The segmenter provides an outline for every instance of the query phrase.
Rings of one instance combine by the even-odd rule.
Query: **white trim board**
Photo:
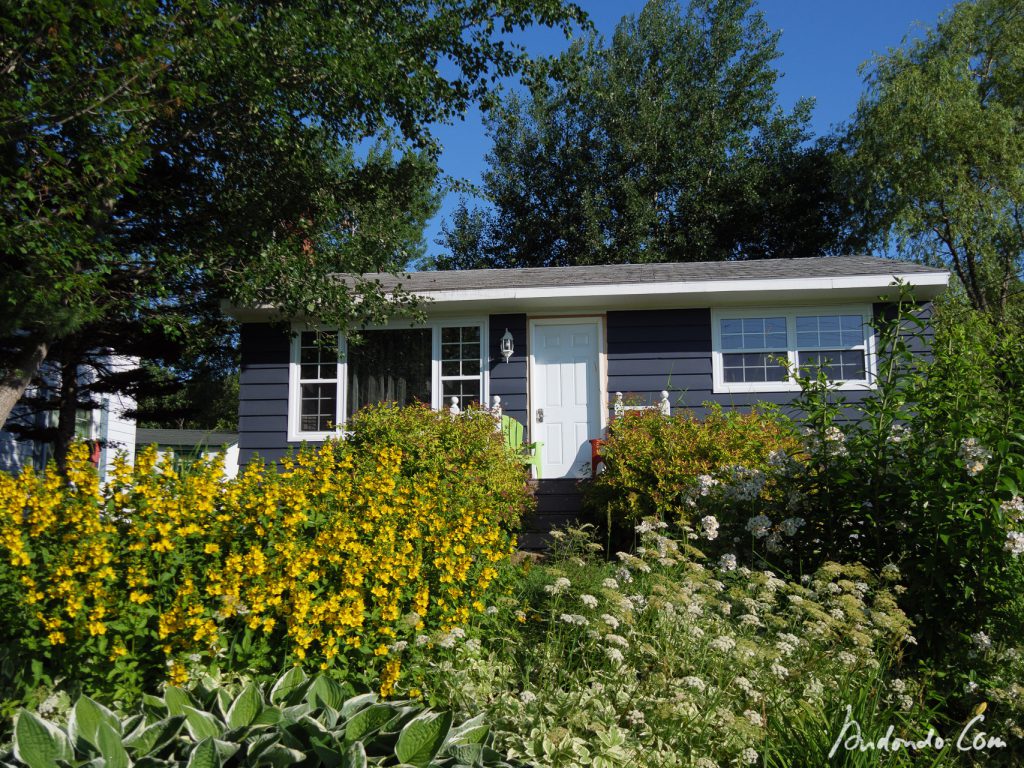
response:
[[[314,329],[301,322],[291,323],[292,333],[289,344],[287,442],[322,442],[330,438],[344,435],[347,407],[348,390],[347,363],[347,340],[343,335],[339,340],[339,359],[337,363],[338,394],[336,404],[336,430],[330,431],[303,432],[298,427],[301,419],[300,376],[299,360],[300,352],[300,333]],[[484,404],[489,403],[490,380],[490,329],[488,316],[473,316],[433,318],[422,324],[410,324],[407,319],[394,320],[385,324],[366,326],[360,329],[365,331],[384,330],[431,329],[431,407],[436,410],[446,406],[442,394],[440,355],[441,350],[440,329],[444,327],[461,326],[481,326],[481,399]]]

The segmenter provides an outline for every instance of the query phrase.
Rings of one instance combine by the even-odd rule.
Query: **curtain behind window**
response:
[[[431,385],[432,331],[428,329],[413,329],[363,331],[361,344],[348,346],[348,386],[347,411],[348,417],[364,406],[381,402],[394,402],[400,405],[408,405],[416,402],[431,403]]]

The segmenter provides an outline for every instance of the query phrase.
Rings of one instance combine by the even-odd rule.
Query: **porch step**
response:
[[[530,480],[529,487],[537,503],[536,512],[524,521],[524,527],[519,537],[519,545],[521,549],[535,551],[546,549],[549,541],[548,535],[551,530],[582,522],[584,517],[581,490],[574,479],[552,479],[550,480]]]

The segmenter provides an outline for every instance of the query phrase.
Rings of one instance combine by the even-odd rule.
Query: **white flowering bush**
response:
[[[924,728],[928,715],[916,685],[904,682],[897,706],[886,703],[885,671],[911,639],[910,624],[887,585],[862,567],[825,564],[804,582],[784,579],[775,572],[690,559],[661,522],[647,520],[637,528],[641,546],[610,561],[574,556],[542,566],[524,566],[517,591],[481,620],[478,644],[463,643],[432,655],[417,684],[431,701],[452,702],[465,714],[485,712],[500,750],[537,766],[580,768],[765,765],[776,759],[803,765],[826,765],[830,739],[841,727],[845,702],[859,696],[872,705],[863,707],[863,723],[882,730],[891,722],[902,730]],[[791,733],[814,730],[820,743],[792,742]]]
[[[972,635],[986,631],[999,643],[1024,637],[1024,413],[1024,338],[1005,329],[1000,334],[980,320],[951,323],[942,315],[936,320],[931,359],[912,352],[924,327],[907,308],[890,322],[880,322],[877,387],[854,404],[822,376],[802,371],[802,394],[797,405],[803,415],[801,443],[797,450],[774,452],[762,467],[715,472],[697,501],[696,520],[714,518],[714,538],[704,524],[692,525],[687,534],[710,554],[748,565],[766,564],[793,575],[815,569],[826,561],[863,562],[875,573],[893,569],[901,573],[900,604],[913,620],[921,643],[914,656],[942,672],[953,715],[962,717],[972,704],[964,695],[975,671],[967,653]]]

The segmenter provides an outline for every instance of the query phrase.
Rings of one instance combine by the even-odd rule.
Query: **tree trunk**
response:
[[[61,363],[61,378],[59,400],[57,434],[54,443],[54,458],[60,471],[64,474],[69,449],[75,437],[80,388],[78,375],[79,371],[79,356],[76,351],[69,350]]]
[[[0,427],[6,422],[11,412],[24,393],[49,351],[49,342],[45,340],[29,339],[18,357],[14,360],[13,364],[0,379]]]

